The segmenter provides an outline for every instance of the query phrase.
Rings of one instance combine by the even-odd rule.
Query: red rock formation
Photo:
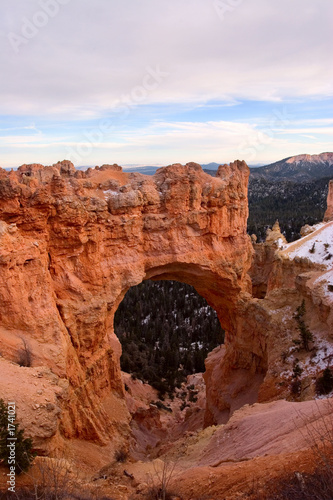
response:
[[[242,337],[244,322],[240,317],[249,299],[250,281],[247,272],[251,264],[252,246],[246,233],[248,168],[244,162],[237,161],[229,166],[220,166],[216,179],[204,173],[199,165],[192,163],[183,166],[179,164],[159,169],[153,177],[124,173],[118,165],[105,165],[84,172],[75,170],[71,162],[61,162],[52,166],[24,165],[15,172],[0,171],[0,201],[1,237],[0,275],[2,285],[0,291],[0,327],[3,356],[17,362],[20,342],[27,346],[33,367],[47,366],[54,374],[60,408],[59,425],[46,436],[53,437],[57,429],[63,438],[79,438],[104,443],[122,433],[127,433],[129,415],[125,405],[119,365],[120,345],[113,333],[113,316],[127,289],[145,279],[176,279],[193,285],[216,310],[227,333],[225,375],[221,386],[228,400],[228,375],[237,373],[238,368],[247,374],[246,385],[264,368],[263,347],[256,347],[250,334]],[[19,384],[13,379],[6,389],[8,397],[14,393],[20,398]],[[244,389],[244,378],[233,382],[233,392]]]
[[[306,226],[301,231],[303,238],[281,248],[275,244],[276,236],[271,237],[274,231],[270,232],[265,243],[254,243],[255,254],[250,272],[254,291],[261,300],[257,301],[257,309],[260,314],[253,313],[255,320],[255,339],[265,344],[267,368],[265,378],[259,389],[258,400],[265,401],[283,397],[294,399],[291,390],[293,363],[297,357],[303,371],[301,378],[301,393],[295,397],[301,400],[314,398],[315,392],[315,378],[320,376],[326,366],[332,366],[333,316],[333,296],[331,291],[332,277],[332,257],[330,253],[332,233],[332,221],[312,227]],[[296,310],[304,299],[306,312],[305,319],[307,326],[313,334],[313,351],[318,354],[312,356],[301,349],[296,354],[294,340],[299,338],[300,333],[295,318]],[[241,338],[246,338],[247,327],[245,324]],[[328,197],[328,208],[331,204],[331,186]],[[248,302],[248,310],[255,308],[253,302]],[[215,403],[212,410],[216,412],[217,404]],[[314,247],[316,252],[309,251]]]

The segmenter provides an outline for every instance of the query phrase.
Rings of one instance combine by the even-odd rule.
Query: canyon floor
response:
[[[321,461],[322,454],[317,442],[321,442],[324,452],[333,442],[333,397],[301,402],[280,400],[262,404],[245,405],[234,413],[227,424],[202,428],[205,404],[205,385],[201,374],[191,375],[172,401],[168,399],[158,403],[157,393],[152,387],[123,373],[127,404],[132,416],[132,442],[129,450],[120,448],[113,453],[106,449],[101,454],[101,448],[93,444],[78,442],[76,452],[71,442],[72,455],[65,458],[38,457],[29,473],[19,476],[18,487],[31,486],[41,480],[41,476],[48,476],[46,483],[58,482],[75,496],[68,498],[130,500],[154,499],[157,491],[162,484],[170,498],[188,500],[239,499],[263,499],[274,481],[291,473],[295,477],[302,478],[304,473],[312,471]],[[101,461],[107,464],[100,468]],[[5,477],[4,468],[0,474]]]

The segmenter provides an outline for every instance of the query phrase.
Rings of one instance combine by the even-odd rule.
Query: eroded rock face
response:
[[[2,356],[18,364],[21,347],[28,349],[31,367],[46,366],[55,375],[59,408],[58,422],[45,437],[80,438],[103,444],[120,435],[128,434],[129,414],[126,407],[119,363],[121,347],[113,332],[114,313],[127,290],[145,279],[176,279],[194,286],[217,312],[227,336],[222,394],[228,394],[228,373],[236,373],[238,368],[247,373],[246,384],[265,368],[264,346],[254,343],[250,333],[242,338],[243,321],[242,316],[250,300],[251,283],[247,273],[251,263],[252,247],[246,232],[248,168],[243,161],[220,167],[216,179],[206,175],[198,164],[174,165],[159,169],[153,177],[124,173],[118,165],[107,165],[77,172],[70,162],[64,161],[48,167],[40,165],[24,165],[15,172],[0,171],[0,274],[0,335]],[[18,380],[13,380],[5,389],[9,398],[11,389],[21,398]],[[245,380],[233,384],[233,391],[241,391]]]
[[[277,227],[269,232],[265,243],[253,243],[255,253],[250,271],[253,287],[253,295],[257,297],[257,310],[259,314],[253,313],[256,342],[263,342],[265,346],[267,369],[264,380],[259,389],[258,400],[262,402],[282,398],[299,401],[311,399],[316,396],[316,381],[322,374],[325,367],[332,367],[333,337],[333,298],[332,287],[333,267],[331,254],[333,222],[325,221],[312,227],[306,225],[301,232],[302,238],[290,244],[280,243],[280,235],[274,234]],[[314,337],[308,353],[304,347],[295,344],[300,337],[300,331],[296,316],[297,310],[304,300],[305,310],[304,322]],[[298,362],[302,372],[297,382],[299,385],[297,390],[293,392],[294,382],[293,369]],[[254,302],[248,302],[248,309],[254,311]],[[246,338],[247,327],[245,324],[241,337]],[[330,208],[330,191],[327,204]],[[212,407],[216,414],[217,403]],[[214,369],[216,374],[216,363]]]

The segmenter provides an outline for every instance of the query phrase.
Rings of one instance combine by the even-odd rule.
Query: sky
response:
[[[1,66],[0,91],[0,166],[15,167],[25,163],[52,164],[67,158],[77,166],[116,163],[120,165],[166,165],[178,162],[223,163],[243,158],[249,165],[266,164],[299,154],[316,154],[333,150],[333,2],[329,0],[125,0],[0,0]]]

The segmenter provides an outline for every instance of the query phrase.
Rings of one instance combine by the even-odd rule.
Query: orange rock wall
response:
[[[39,165],[24,165],[14,172],[0,171],[0,336],[2,356],[17,363],[22,344],[29,349],[32,366],[48,366],[57,378],[70,384],[58,397],[61,410],[58,417],[58,431],[62,437],[86,439],[103,444],[116,436],[127,434],[129,417],[125,404],[119,364],[121,347],[113,332],[114,313],[127,290],[145,279],[176,279],[193,285],[216,310],[227,335],[221,397],[230,398],[228,376],[239,368],[252,376],[246,377],[246,387],[253,376],[264,369],[263,348],[256,345],[251,336],[242,338],[244,323],[241,316],[250,298],[251,284],[247,272],[251,264],[252,246],[245,230],[248,213],[247,190],[249,170],[245,163],[238,162],[220,167],[216,178],[206,175],[198,164],[174,165],[159,169],[153,177],[125,173],[116,165],[90,169],[86,172],[76,171],[70,162],[62,162],[50,167]],[[245,383],[243,379],[233,384],[233,391],[240,391]],[[17,381],[12,380],[17,392]]]

